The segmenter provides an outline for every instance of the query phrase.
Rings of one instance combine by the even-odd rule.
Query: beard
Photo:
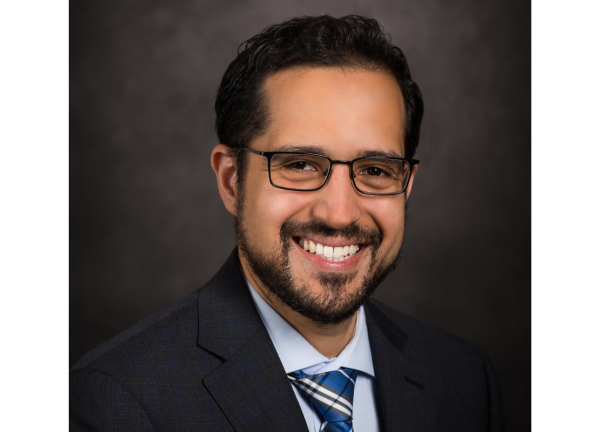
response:
[[[270,255],[264,254],[250,244],[243,223],[243,212],[237,211],[236,228],[240,253],[245,257],[251,269],[268,290],[294,311],[320,324],[337,324],[351,317],[374,292],[377,287],[396,266],[400,256],[400,249],[392,260],[386,262],[378,254],[382,239],[382,232],[376,228],[367,228],[352,224],[340,230],[335,229],[323,222],[315,220],[306,222],[286,221],[280,229],[280,248]],[[311,291],[307,281],[297,280],[289,263],[289,253],[294,237],[309,237],[315,235],[345,239],[371,246],[371,260],[367,272],[354,293],[348,295],[347,288],[357,278],[357,273],[315,271],[312,276],[321,286],[321,294],[316,294]]]

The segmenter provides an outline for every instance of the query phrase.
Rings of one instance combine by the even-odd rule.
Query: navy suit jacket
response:
[[[191,295],[135,325],[81,358],[70,371],[70,431],[239,431],[307,431],[305,420],[277,353],[251,299],[245,279],[240,271],[235,250],[221,269],[206,285]],[[375,372],[382,429],[388,431],[500,431],[504,429],[499,391],[489,359],[481,349],[416,321],[374,300],[368,300],[364,306]]]

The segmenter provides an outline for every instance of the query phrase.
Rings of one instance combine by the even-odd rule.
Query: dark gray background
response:
[[[253,1],[77,0],[71,1],[70,138],[70,363],[92,348],[146,316],[203,285],[218,269],[235,245],[233,222],[221,203],[209,161],[210,152],[217,141],[213,126],[215,117],[213,105],[220,80],[239,44],[268,25],[292,16],[361,14],[379,19],[405,54],[426,101],[421,143],[416,156],[421,162],[409,206],[409,217],[401,265],[378,290],[374,297],[412,316],[483,347],[492,358],[503,390],[508,431],[530,431],[530,51],[530,3],[525,1],[371,0],[304,1],[260,0]]]

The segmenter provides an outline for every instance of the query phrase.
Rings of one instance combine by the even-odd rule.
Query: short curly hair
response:
[[[404,136],[406,158],[412,158],[419,143],[420,127],[423,114],[423,102],[419,87],[412,79],[406,59],[402,51],[391,43],[391,37],[376,20],[354,15],[337,18],[328,15],[320,16],[305,16],[286,20],[279,24],[272,25],[240,45],[237,56],[227,68],[219,88],[215,105],[216,115],[216,132],[220,142],[231,147],[238,160],[238,182],[244,177],[243,152],[237,150],[248,145],[266,130],[269,120],[269,114],[263,91],[265,80],[269,75],[281,70],[298,66],[319,67],[347,67],[391,73],[397,80],[403,96],[406,115]]]

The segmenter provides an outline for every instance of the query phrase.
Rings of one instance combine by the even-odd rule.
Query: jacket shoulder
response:
[[[456,377],[461,380],[477,375],[485,381],[487,376],[494,373],[491,363],[486,353],[478,346],[419,321],[376,300],[369,300],[371,315],[376,315],[377,324],[382,330],[388,339],[409,358],[426,368],[433,374],[438,376],[444,381],[450,377]]]
[[[445,424],[462,418],[466,423],[472,423],[477,416],[480,423],[487,425],[487,430],[492,432],[504,431],[503,411],[500,391],[492,364],[486,353],[478,346],[423,323],[375,300],[369,300],[369,310],[373,321],[386,337],[399,351],[393,351],[397,356],[408,360],[420,374],[424,387],[430,391],[430,396],[437,407],[438,420]],[[386,351],[391,356],[392,351]]]
[[[120,370],[135,357],[151,357],[183,343],[189,344],[192,335],[197,329],[197,301],[198,291],[195,292],[164,308],[144,319],[87,353],[72,366],[71,372],[85,368],[100,369],[110,373],[110,364],[118,364]]]
[[[222,364],[221,360],[198,346],[198,295],[201,289],[136,324],[85,355],[71,368],[69,380],[70,394],[70,422],[72,431],[106,430],[113,429],[115,424],[123,429],[146,431],[161,430],[170,431],[183,430],[185,425],[203,424],[212,430],[228,430],[227,421],[203,385],[204,378]]]
[[[419,356],[426,355],[432,350],[438,354],[442,351],[461,351],[479,356],[482,350],[476,345],[427,324],[421,322],[405,314],[374,299],[369,299],[369,302],[394,326],[396,331],[401,332],[406,339],[408,348],[412,354]]]

